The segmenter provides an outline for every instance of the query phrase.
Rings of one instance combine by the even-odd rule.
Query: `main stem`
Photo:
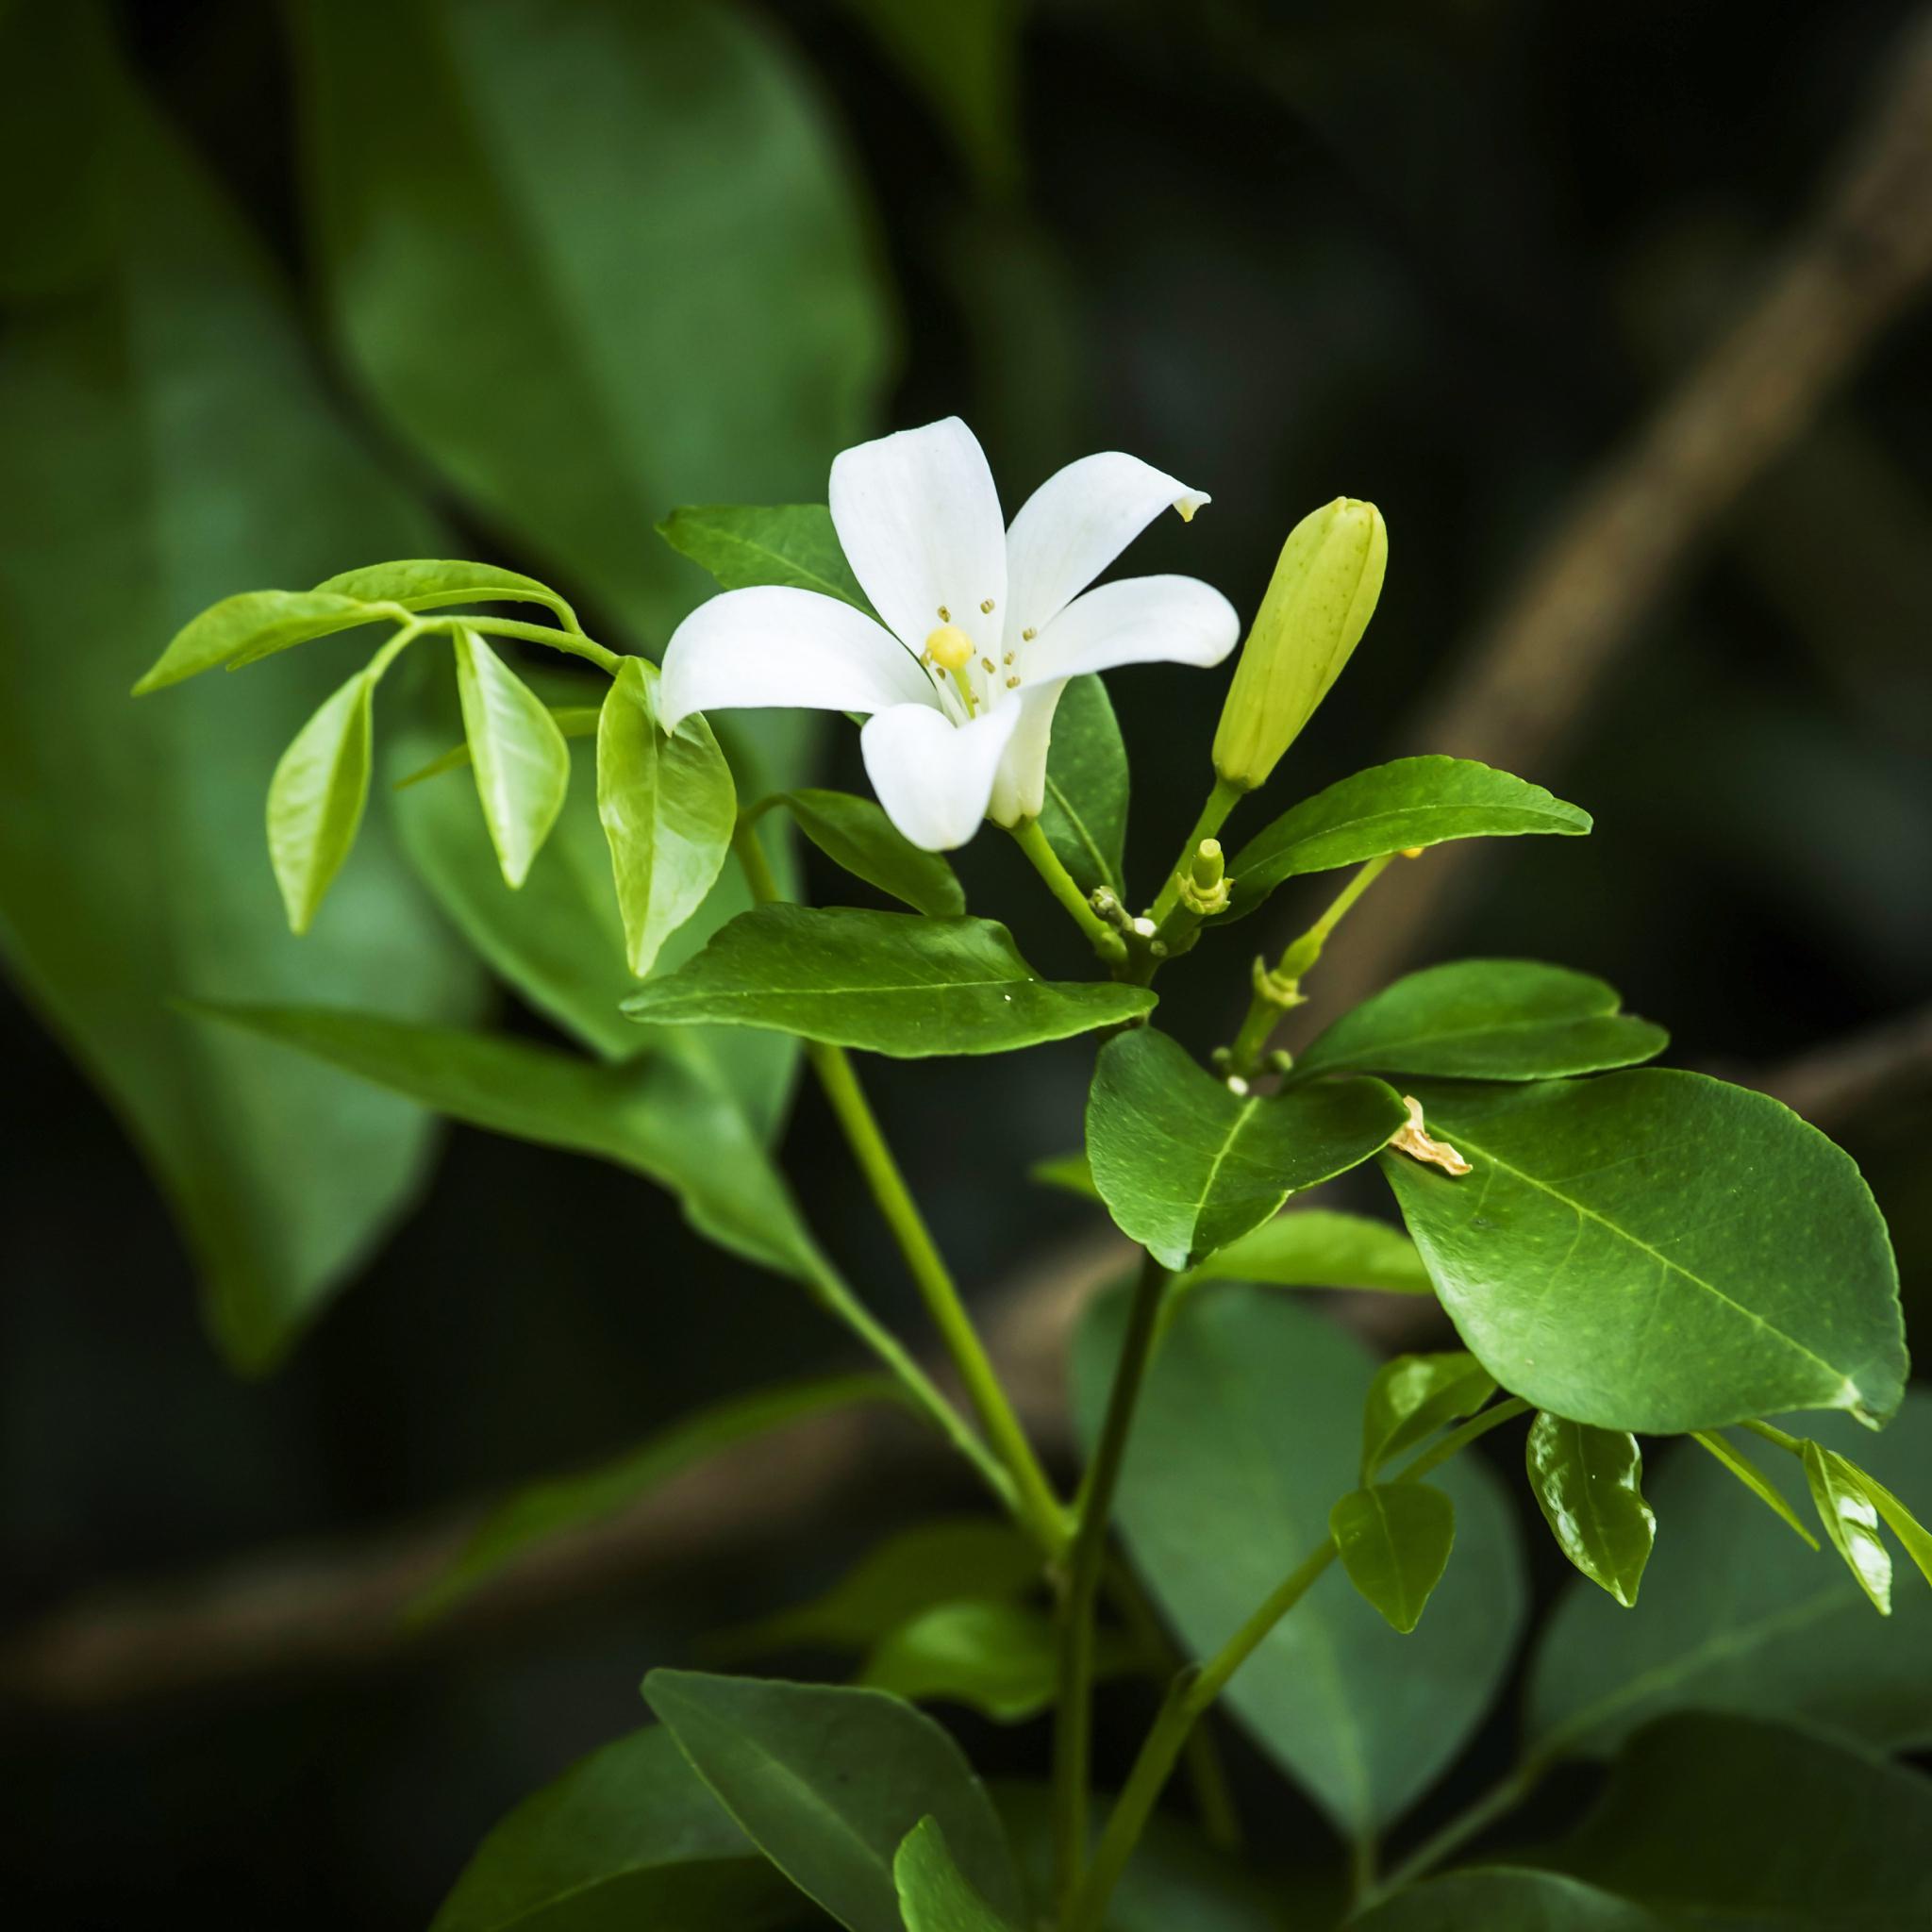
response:
[[[1180,858],[1163,885],[1149,914],[1158,929],[1166,924],[1179,901],[1183,884],[1202,841],[1216,837],[1236,805],[1245,794],[1242,789],[1218,777],[1193,826],[1182,845]]]
[[[1106,1566],[1108,1525],[1135,1411],[1158,1332],[1160,1307],[1173,1276],[1150,1256],[1145,1257],[1132,1296],[1126,1330],[1100,1434],[1081,1495],[1060,1611],[1060,1646],[1055,1739],[1053,1814],[1057,1890],[1063,1910],[1070,1905],[1085,1866],[1091,1733],[1091,1705],[1096,1607]]]
[[[1113,964],[1124,960],[1128,952],[1123,937],[1098,914],[1051,846],[1037,818],[1011,829],[1013,839],[1099,955]]]
[[[1066,1515],[987,1355],[951,1275],[884,1137],[847,1054],[837,1045],[807,1041],[806,1053],[876,1203],[894,1238],[956,1367],[980,1425],[1010,1479],[1020,1519],[1048,1557],[1058,1556],[1068,1544]],[[766,904],[783,897],[753,826],[740,824],[732,842],[754,897]]]

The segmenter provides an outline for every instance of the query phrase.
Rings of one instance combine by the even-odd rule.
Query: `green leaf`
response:
[[[1315,1208],[1291,1208],[1218,1250],[1191,1271],[1194,1280],[1229,1279],[1283,1287],[1319,1287],[1417,1294],[1433,1294],[1433,1286],[1412,1241],[1398,1229],[1365,1216]]]
[[[1584,974],[1527,960],[1469,958],[1407,974],[1328,1026],[1297,1059],[1292,1076],[1356,1072],[1506,1081],[1542,1079],[1630,1065],[1663,1052],[1669,1037],[1662,1028],[1619,1011],[1619,994],[1607,983]]]
[[[509,1812],[483,1840],[436,1917],[430,1932],[605,1932],[623,1924],[648,1924],[663,1932],[760,1932],[796,1919],[798,1898],[691,1771],[668,1730],[652,1725],[591,1754]]]
[[[735,918],[679,971],[652,982],[624,1004],[631,1018],[658,1024],[711,1024],[777,1029],[806,1038],[904,1058],[1001,1052],[1127,1022],[1152,1008],[1155,995],[1144,989],[1107,983],[1042,982],[1021,957],[1005,926],[971,918],[932,919],[867,909],[766,905]]]
[[[1541,1411],[1534,1419],[1526,1439],[1525,1465],[1532,1491],[1560,1549],[1574,1567],[1626,1608],[1635,1606],[1642,1574],[1656,1539],[1656,1517],[1641,1492],[1642,1458],[1634,1436],[1575,1423]]]
[[[1376,1081],[1353,1081],[1301,1090],[1278,1097],[1241,1096],[1200,1066],[1171,1038],[1143,1026],[1109,1041],[1097,1060],[1087,1110],[1088,1153],[1094,1183],[1118,1226],[1168,1268],[1180,1271],[1274,1216],[1291,1192],[1311,1187],[1367,1160],[1404,1122],[1404,1109],[1392,1091]]]
[[[870,615],[873,609],[846,561],[825,504],[762,507],[716,505],[679,508],[655,526],[670,547],[700,565],[725,590],[770,586],[798,588],[843,601]]]
[[[1364,1406],[1362,1424],[1361,1481],[1370,1484],[1386,1462],[1424,1441],[1448,1423],[1474,1415],[1495,1392],[1494,1379],[1465,1351],[1401,1355],[1384,1363],[1375,1375]]]
[[[1231,859],[1232,897],[1228,919],[1251,913],[1283,880],[1301,874],[1335,869],[1387,855],[1463,838],[1542,833],[1574,836],[1591,831],[1591,816],[1539,787],[1474,761],[1441,756],[1405,758],[1354,774],[1300,802],[1246,843]]]
[[[1857,1468],[1860,1487],[1868,1493],[1884,1522],[1890,1528],[1928,1583],[1932,1583],[1932,1535],[1896,1494],[1862,1468]]]
[[[1708,1428],[1789,1408],[1847,1408],[1871,1421],[1890,1415],[1902,1396],[1905,1362],[1895,1266],[1883,1223],[1852,1159],[1772,1098],[1686,1072],[1642,1071],[1522,1087],[1432,1086],[1418,1089],[1431,1131],[1452,1142],[1474,1171],[1456,1178],[1393,1152],[1381,1160],[1406,1221],[1464,1342],[1507,1389],[1545,1408],[1602,1427],[1661,1435]]]
[[[320,707],[288,747],[277,765],[268,790],[267,823],[270,855],[291,932],[306,934],[323,899],[355,842],[368,797],[373,752],[374,676],[366,670],[358,672]]]
[[[529,1141],[585,1153],[638,1172],[676,1192],[693,1227],[742,1257],[810,1284],[824,1268],[784,1182],[733,1102],[676,1058],[658,1055],[627,1065],[608,1066],[516,1040],[414,1025],[380,1016],[335,1009],[203,1005],[195,1008],[216,1020],[302,1051],[468,1124]]]
[[[1059,1642],[1053,1619],[1041,1609],[1012,1602],[966,1600],[934,1605],[885,1637],[869,1655],[858,1681],[913,1701],[962,1704],[999,1723],[1022,1723],[1051,1707],[1056,1694]],[[1103,1677],[1131,1667],[1131,1655],[1115,1634],[1103,1632],[1097,1646],[1096,1674]]]
[[[1866,1595],[1882,1615],[1890,1615],[1891,1560],[1879,1531],[1878,1513],[1855,1464],[1808,1440],[1803,1448],[1803,1466],[1816,1511],[1827,1537]]]
[[[332,594],[371,603],[389,603],[412,611],[473,603],[513,602],[537,604],[558,615],[572,631],[578,628],[573,608],[557,592],[531,576],[495,565],[450,559],[407,559],[356,568],[337,575],[317,587],[313,596]]]
[[[495,655],[477,634],[465,628],[454,634],[458,686],[482,811],[508,886],[520,888],[564,803],[570,777],[569,748],[545,705]]]
[[[272,871],[258,851],[264,791],[280,753],[348,669],[334,652],[296,653],[271,675],[219,679],[130,703],[127,690],[175,627],[241,583],[313,581],[344,557],[437,545],[434,523],[348,428],[305,344],[297,313],[250,236],[119,66],[98,7],[12,8],[1,32],[10,130],[55,129],[60,164],[0,168],[0,275],[11,291],[0,357],[0,945],[12,984],[108,1102],[163,1193],[191,1251],[209,1334],[232,1366],[256,1373],[275,1365],[402,1213],[423,1184],[439,1130],[417,1108],[192,1019],[169,1003],[183,991],[233,999],[380,1001],[421,1019],[467,1020],[485,991],[474,961],[423,901],[380,809],[367,815],[353,864],[308,939],[291,941]],[[42,231],[51,195],[85,186],[92,211],[28,276],[15,248]]]
[[[474,759],[468,743],[465,740],[391,783],[391,791],[405,790],[471,765]],[[601,708],[594,706],[561,707],[551,705],[546,707],[560,734],[567,740],[595,737],[601,717]]]
[[[644,1679],[644,1694],[705,1781],[764,1852],[800,1889],[854,1932],[903,1932],[891,1863],[904,1837],[928,1815],[938,1820],[964,1878],[999,1914],[1017,1920],[1021,1909],[1019,1883],[999,1820],[957,1743],[932,1721],[899,1700],[876,1691],[712,1676],[659,1669]]]
[[[1695,1715],[1658,1722],[1633,1740],[1616,1764],[1600,1806],[1572,1837],[1537,1860],[1650,1907],[1674,1924],[1835,1932],[1902,1932],[1932,1923],[1932,1780],[1794,1729],[1740,1718]]]
[[[364,600],[325,590],[313,591],[259,591],[232,594],[203,611],[176,632],[160,658],[132,688],[136,696],[153,692],[223,665],[234,670],[305,641],[373,623],[400,620],[401,609],[372,608]]]
[[[1344,1570],[1354,1587],[1397,1632],[1412,1632],[1446,1568],[1455,1538],[1455,1507],[1450,1496],[1424,1483],[1370,1485],[1347,1493],[1332,1507],[1329,1524]]]
[[[1632,1617],[1579,1578],[1559,1599],[1545,1627],[1530,1674],[1527,1733],[1537,1756],[1609,1755],[1636,1727],[1675,1707],[1721,1710],[1789,1720],[1869,1746],[1898,1749],[1932,1741],[1932,1591],[1903,1591],[1890,1619],[1877,1620],[1857,1584],[1839,1561],[1807,1549],[1707,1457],[1686,1447],[1671,1454],[1647,1486],[1664,1531],[1645,1571],[1641,1611]],[[1932,1484],[1932,1396],[1914,1391],[1892,1424],[1874,1437],[1844,1418],[1819,1418],[1827,1441],[1853,1441],[1892,1485],[1908,1490]],[[1805,1485],[1797,1458],[1780,1456],[1762,1480],[1802,1497]]]
[[[1011,1932],[1011,1922],[995,1912],[958,1869],[937,1819],[929,1816],[907,1835],[894,1857],[893,1875],[907,1932]]]
[[[1724,1436],[1710,1431],[1694,1431],[1690,1437],[1796,1533],[1808,1547],[1816,1551],[1821,1546],[1782,1494],[1756,1464]]]
[[[608,841],[630,971],[641,977],[649,973],[666,938],[697,912],[725,865],[738,812],[732,774],[708,723],[694,713],[667,737],[659,728],[654,706],[655,670],[637,658],[623,663],[604,704],[598,734],[597,791],[600,818]]]
[[[1096,1202],[1100,1199],[1087,1154],[1083,1152],[1047,1158],[1033,1163],[1028,1170],[1029,1178],[1044,1186],[1053,1187]]]
[[[1670,1932],[1669,1924],[1641,1906],[1562,1874],[1512,1869],[1476,1869],[1455,1872],[1405,1890],[1363,1915],[1349,1921],[1350,1932]]]
[[[927,852],[908,841],[875,801],[831,790],[805,789],[780,794],[776,802],[787,808],[808,839],[842,869],[923,913],[938,918],[965,914],[965,894],[948,860],[941,854]]]
[[[1147,1380],[1122,1476],[1118,1512],[1129,1553],[1189,1655],[1211,1656],[1288,1573],[1329,1539],[1333,1499],[1357,1486],[1355,1433],[1375,1366],[1360,1344],[1297,1301],[1264,1290],[1216,1284],[1182,1297]],[[1477,1458],[1460,1457],[1434,1477],[1456,1505],[1457,1559],[1436,1591],[1426,1621],[1410,1636],[1398,1636],[1341,1574],[1325,1574],[1264,1640],[1224,1693],[1231,1709],[1346,1835],[1366,1836],[1400,1813],[1460,1751],[1505,1679],[1524,1611],[1523,1571],[1509,1510],[1494,1476]],[[1125,1319],[1125,1298],[1116,1291],[1092,1303],[1074,1351],[1075,1413],[1085,1441],[1096,1434]]]
[[[1056,708],[1047,759],[1044,800],[1039,822],[1052,850],[1085,893],[1103,887],[1124,898],[1124,856],[1129,796],[1129,774],[1126,752],[1111,704],[1099,675],[1088,674],[1068,681]]]
[[[446,1570],[411,1602],[411,1613],[423,1617],[441,1615],[539,1545],[617,1514],[682,1473],[741,1443],[783,1429],[799,1421],[835,1409],[904,1401],[897,1383],[883,1375],[850,1375],[804,1381],[749,1393],[687,1416],[635,1447],[590,1470],[525,1486],[491,1511]]]

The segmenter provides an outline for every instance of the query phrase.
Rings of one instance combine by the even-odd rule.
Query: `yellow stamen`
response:
[[[974,657],[974,648],[971,639],[958,626],[948,623],[933,630],[926,639],[924,647],[927,655],[945,671],[956,672],[963,669]]]

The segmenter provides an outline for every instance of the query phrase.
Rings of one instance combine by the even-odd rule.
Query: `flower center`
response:
[[[957,625],[946,622],[929,633],[924,645],[925,655],[941,669],[950,673],[963,670],[972,660],[974,647],[967,633]]]

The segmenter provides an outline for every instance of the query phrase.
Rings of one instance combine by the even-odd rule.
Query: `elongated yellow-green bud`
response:
[[[1318,707],[1352,654],[1376,606],[1387,564],[1387,532],[1381,514],[1372,503],[1340,497],[1306,518],[1290,533],[1241,653],[1214,740],[1212,760],[1221,778],[1246,791],[1259,787]]]

